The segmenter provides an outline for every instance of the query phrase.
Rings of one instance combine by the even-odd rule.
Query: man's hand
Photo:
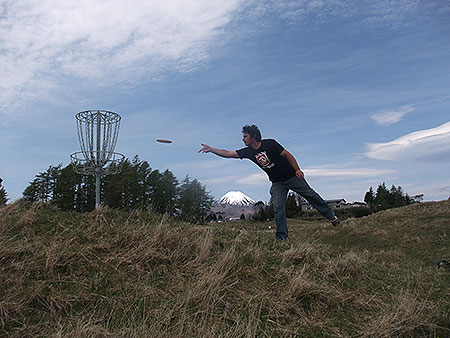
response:
[[[200,144],[204,147],[202,148],[197,152],[200,153],[207,153],[211,152],[212,147],[209,147],[211,146],[204,144]]]
[[[197,152],[200,153],[208,153],[210,152],[221,157],[228,158],[239,158],[239,156],[236,151],[230,151],[222,149],[218,149],[208,146],[210,145],[204,144],[200,144],[204,147]]]
[[[295,172],[297,173],[295,173],[298,178],[303,179],[304,179],[304,174],[300,169]]]

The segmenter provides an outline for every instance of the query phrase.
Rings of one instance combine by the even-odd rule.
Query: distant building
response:
[[[344,200],[346,199],[333,199],[329,200],[326,200],[326,203],[333,209],[339,209],[344,208],[347,204],[348,203]]]
[[[345,199],[331,199],[329,200],[325,200],[328,205],[334,210],[339,209],[346,209],[356,207],[363,207],[367,206],[365,202],[359,202],[347,203]],[[305,200],[301,202],[301,207],[302,211],[307,211],[314,210],[314,209],[310,203]]]

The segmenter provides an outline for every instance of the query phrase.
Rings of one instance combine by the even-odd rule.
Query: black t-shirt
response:
[[[270,139],[261,140],[261,145],[259,149],[254,149],[250,147],[243,148],[236,151],[241,159],[248,158],[264,170],[269,177],[269,180],[273,182],[278,182],[285,181],[295,176],[295,171],[286,158],[280,155],[284,148],[276,140]]]

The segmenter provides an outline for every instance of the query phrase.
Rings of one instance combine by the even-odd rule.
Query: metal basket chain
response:
[[[75,153],[70,156],[75,170],[80,172],[93,174],[101,172],[102,174],[116,173],[120,172],[122,166],[121,163],[124,159],[124,155],[120,154],[114,152],[118,137],[121,118],[119,114],[109,111],[96,110],[92,111],[83,111],[76,114],[77,128],[78,137],[81,149],[80,153],[84,156],[84,160]]]

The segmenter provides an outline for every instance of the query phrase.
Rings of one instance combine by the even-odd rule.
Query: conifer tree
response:
[[[24,199],[31,201],[36,201],[47,202],[51,200],[55,197],[55,188],[61,171],[62,163],[57,166],[51,166],[44,172],[40,172],[25,190],[23,194]]]
[[[54,198],[52,202],[56,205],[62,210],[77,210],[76,201],[76,195],[77,187],[81,182],[81,175],[76,174],[70,164],[64,168],[61,171],[56,182],[55,187]]]
[[[7,203],[9,199],[7,195],[7,193],[4,187],[2,186],[0,189],[0,206],[5,206]]]
[[[257,221],[266,221],[267,219],[266,210],[266,206],[264,202],[262,201],[258,201],[255,205],[256,211],[254,215],[253,214],[253,219]]]
[[[195,179],[191,181],[188,175],[181,183],[179,190],[179,198],[177,202],[177,205],[181,213],[181,217],[186,220],[195,223],[202,223],[206,218],[207,214],[211,207],[213,199],[206,190],[205,186]]]
[[[152,208],[156,211],[162,213],[170,213],[174,211],[177,200],[178,181],[171,171],[167,169],[163,173],[159,175],[158,180],[156,180],[153,193],[152,204]]]
[[[182,189],[178,189],[179,183],[173,173],[168,169],[161,173],[157,170],[152,170],[149,164],[135,156],[132,161],[127,159],[123,165],[123,171],[116,175],[108,175],[102,178],[101,185],[101,199],[103,204],[112,208],[117,208],[126,210],[139,209],[152,209],[157,212],[164,213],[173,213],[178,205],[184,216],[190,215],[187,219],[195,221],[203,221],[209,210],[213,200],[203,185],[196,180],[191,181],[188,176],[183,183]],[[95,177],[91,175],[82,175],[75,173],[71,164],[62,169],[62,164],[56,166],[51,166],[44,172],[39,173],[24,191],[23,196],[24,200],[49,202],[57,205],[62,210],[71,210],[83,212],[88,212],[95,209]],[[0,190],[0,198],[2,197],[2,190]],[[177,205],[181,196],[182,201]]]
[[[379,185],[377,189],[375,201],[376,205],[376,209],[377,211],[389,209],[393,207],[393,198],[391,194],[387,188],[386,187],[385,183],[383,181],[383,183]]]
[[[293,218],[297,216],[299,212],[299,208],[297,199],[296,194],[297,193],[290,191],[292,192],[289,192],[286,202],[286,216],[289,218]]]
[[[415,201],[409,195],[404,193],[403,189],[399,186],[392,185],[390,189],[387,188],[384,182],[378,186],[376,193],[375,194],[371,186],[369,190],[365,195],[364,200],[373,211],[378,211],[404,206],[412,203]]]
[[[374,210],[375,206],[375,193],[372,187],[371,186],[368,192],[367,191],[364,197],[364,201],[370,209]]]

